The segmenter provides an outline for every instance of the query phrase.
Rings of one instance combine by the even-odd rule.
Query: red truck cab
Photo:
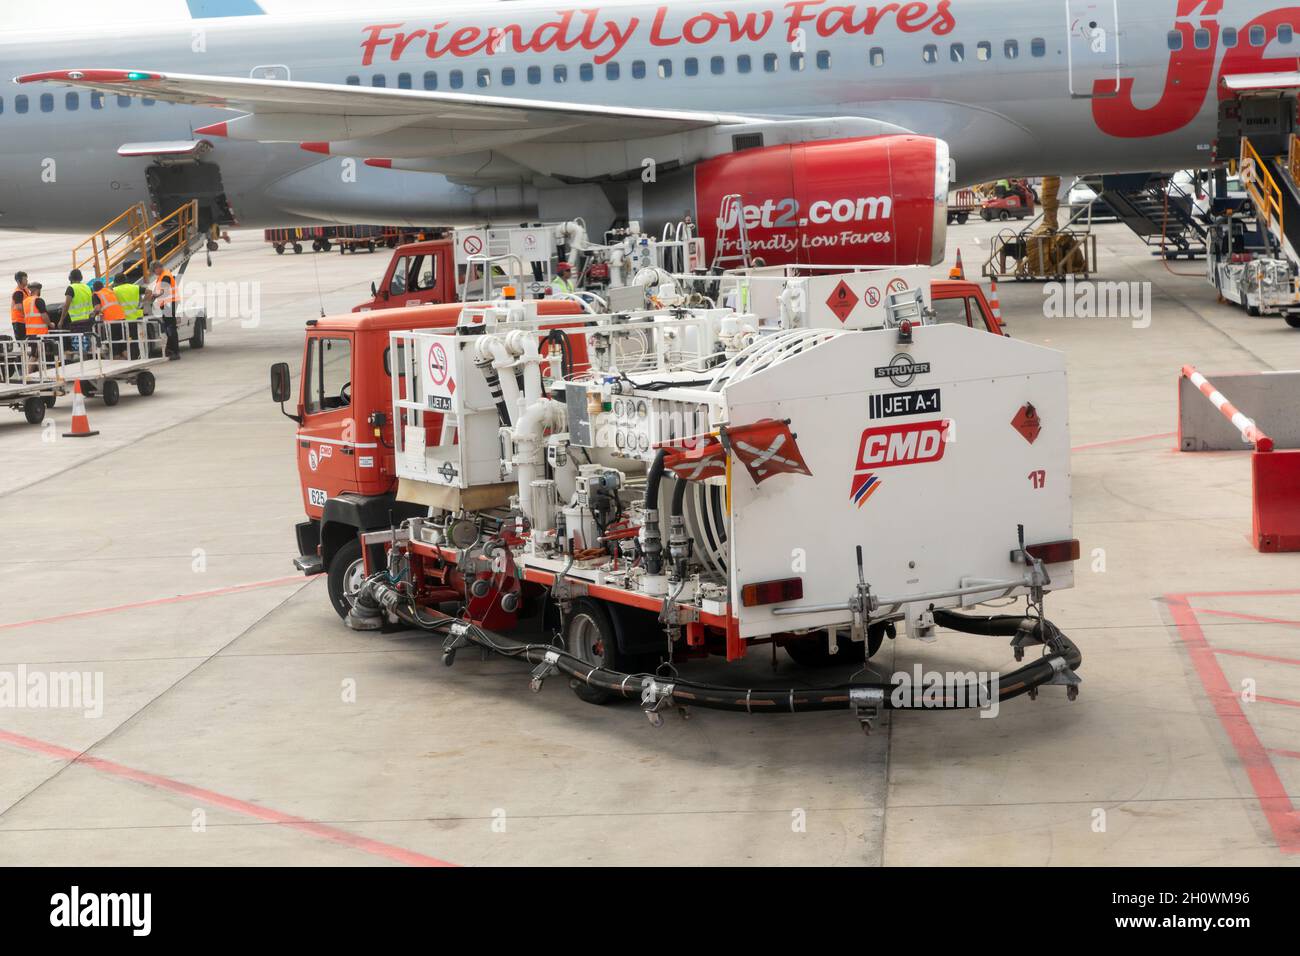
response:
[[[371,287],[372,298],[353,308],[352,312],[362,312],[455,302],[457,298],[457,281],[452,239],[437,239],[406,244],[395,249],[382,279]]]
[[[983,329],[996,335],[1009,335],[1000,316],[996,315],[978,283],[965,280],[934,280],[931,285],[932,307],[936,314],[936,323],[946,323],[963,324],[970,328]]]

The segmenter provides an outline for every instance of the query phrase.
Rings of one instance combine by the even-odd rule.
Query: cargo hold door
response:
[[[1066,0],[1067,46],[1070,92],[1073,97],[1096,98],[1116,96],[1119,92],[1120,74],[1120,43],[1118,17],[1118,0]]]

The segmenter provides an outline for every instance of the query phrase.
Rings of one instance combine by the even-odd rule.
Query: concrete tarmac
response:
[[[1047,318],[1041,285],[1003,283],[1002,307],[1015,337],[1064,350],[1069,357],[1075,532],[1084,546],[1074,589],[1049,596],[1047,612],[1083,650],[1082,694],[1071,704],[1059,687],[1005,704],[997,720],[970,714],[896,714],[867,738],[847,713],[761,719],[701,711],[654,730],[634,706],[586,706],[557,678],[532,695],[525,666],[463,651],[452,669],[441,666],[439,641],[416,634],[362,635],[345,629],[326,601],[324,581],[295,575],[293,526],[302,516],[291,423],[268,398],[267,369],[274,360],[300,365],[303,321],[360,302],[388,255],[274,254],[257,233],[240,232],[189,279],[253,284],[259,315],[216,322],[204,349],[157,368],[157,393],[145,399],[128,388],[115,409],[88,401],[95,439],[65,440],[71,401],[62,398],[42,428],[0,408],[0,581],[0,674],[83,672],[103,685],[94,707],[17,706],[0,698],[0,864],[836,864],[1296,865],[1300,849],[1300,555],[1262,555],[1252,549],[1249,454],[1180,454],[1175,448],[1177,372],[1187,361],[1212,372],[1300,368],[1300,331],[1220,305],[1202,277],[1175,275],[1120,225],[1099,226],[1102,280],[1136,282],[1153,296],[1150,326],[1127,318]],[[874,662],[880,673],[912,668],[1009,671],[1015,666],[1003,642],[944,633],[931,645],[899,637]],[[0,273],[23,268],[61,295],[74,238],[0,233]],[[810,684],[828,679],[761,650],[741,665],[708,665],[730,681],[776,674]],[[996,227],[976,222],[949,231],[974,276]],[[1177,262],[1174,271],[1200,273],[1203,263]]]

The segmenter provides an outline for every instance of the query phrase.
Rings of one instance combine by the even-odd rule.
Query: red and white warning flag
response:
[[[786,473],[812,475],[811,471],[800,453],[794,435],[790,430],[787,422],[766,418],[752,424],[726,428],[724,434],[732,452],[749,473],[756,484],[776,475]]]
[[[716,437],[707,435],[679,446],[668,446],[664,461],[664,467],[680,479],[698,481],[726,475],[726,452],[721,442]]]

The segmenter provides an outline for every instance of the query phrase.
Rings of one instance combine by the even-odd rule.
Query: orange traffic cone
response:
[[[75,379],[74,386],[72,428],[71,432],[63,433],[63,437],[91,437],[99,434],[99,432],[91,430],[89,426],[85,402],[80,381]]]
[[[952,280],[965,280],[964,267],[960,247],[957,251],[957,256],[955,265],[950,271],[949,278]]]
[[[1002,316],[998,291],[998,287],[996,279],[990,278],[991,288],[989,302],[993,315],[1001,322]]]

